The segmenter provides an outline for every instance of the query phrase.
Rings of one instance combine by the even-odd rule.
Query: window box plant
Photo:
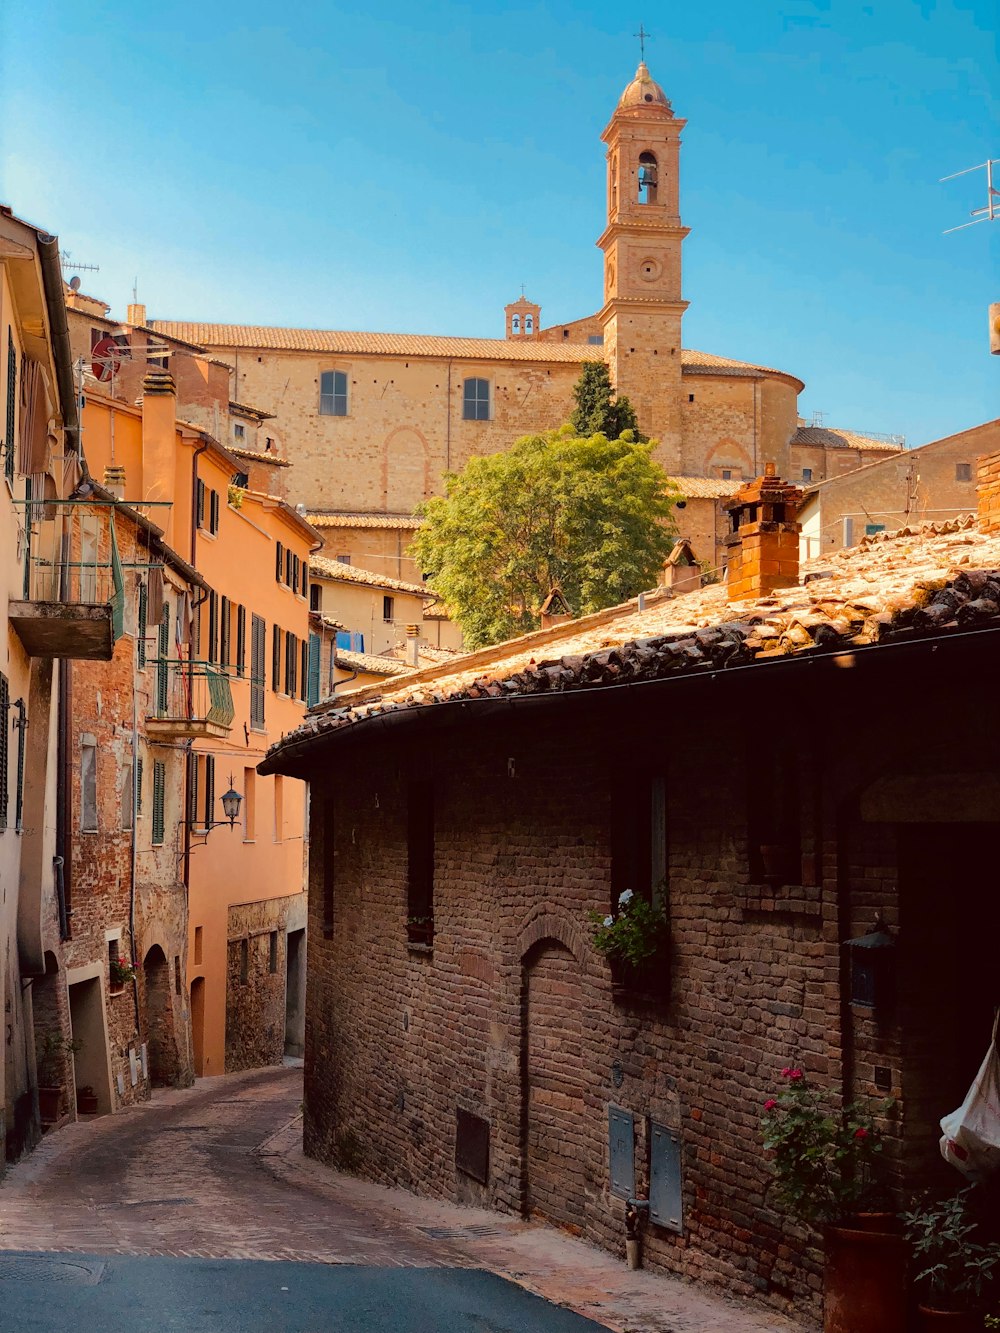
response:
[[[121,990],[135,979],[138,969],[138,965],[128,959],[117,956],[113,956],[109,961],[109,966],[111,986],[112,990]]]
[[[643,996],[654,998],[665,995],[669,982],[667,959],[669,936],[669,920],[663,906],[627,889],[620,894],[615,911],[607,916],[593,910],[589,913],[594,947],[608,960],[612,972],[613,992],[616,998]]]
[[[782,1088],[764,1103],[763,1144],[772,1154],[774,1177],[768,1195],[799,1223],[822,1231],[824,1243],[824,1333],[905,1333],[907,1304],[906,1245],[894,1214],[886,1210],[879,1169],[883,1146],[875,1115],[891,1113],[893,1104],[888,1101],[872,1106],[857,1100],[838,1108],[827,1091],[811,1088],[802,1069],[791,1065],[782,1070]]]
[[[968,1186],[949,1198],[904,1212],[902,1219],[916,1262],[915,1283],[920,1294],[920,1310],[923,1330],[951,1330],[955,1333],[977,1333],[984,1327],[990,1327],[986,1310],[1000,1283],[1000,1243],[984,1243],[977,1239],[980,1227],[970,1212],[978,1187]]]

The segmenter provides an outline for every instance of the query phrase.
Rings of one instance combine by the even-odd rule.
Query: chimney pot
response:
[[[764,476],[745,484],[724,507],[731,513],[733,530],[727,541],[729,556],[727,569],[728,599],[734,601],[760,598],[779,588],[796,585],[799,580],[799,534],[802,526],[795,521],[803,491],[777,477],[774,463],[768,463]]]

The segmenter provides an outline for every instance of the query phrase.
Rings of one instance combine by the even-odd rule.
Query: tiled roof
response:
[[[363,568],[317,556],[310,563],[311,575],[336,581],[416,594],[434,600],[434,594],[424,586],[406,582],[378,574]]]
[[[349,670],[384,676],[395,676],[413,673],[413,669],[399,660],[361,652],[356,652],[335,648],[335,665]]]
[[[798,428],[791,439],[790,444],[812,445],[828,448],[846,448],[864,451],[873,450],[885,453],[901,452],[906,447],[901,444],[868,436],[853,431],[834,428],[808,426]]]
[[[245,404],[231,400],[228,404],[230,411],[238,415],[246,416],[261,422],[265,420],[274,419],[274,414]]]
[[[318,529],[331,528],[390,529],[411,531],[420,526],[421,520],[414,515],[401,514],[351,512],[325,512],[309,515],[309,522]]]
[[[272,453],[242,448],[230,445],[227,450],[237,457],[277,467],[292,467],[291,462]]]
[[[269,750],[262,771],[275,771],[321,738],[360,725],[374,716],[453,701],[500,699],[521,695],[591,689],[770,660],[780,656],[852,651],[855,647],[985,625],[1000,626],[1000,534],[982,535],[971,518],[865,538],[861,544],[805,566],[801,584],[759,600],[728,603],[725,585],[714,585],[676,597],[666,589],[645,596],[643,610],[636,601],[495,646],[416,673],[388,690],[372,686],[355,694],[349,706],[319,706],[299,728]]]
[[[712,478],[681,476],[675,476],[668,479],[684,497],[693,499],[702,498],[716,499],[732,497],[743,484],[743,480],[727,480]]]
[[[157,320],[151,325],[165,336],[190,340],[201,346],[257,348],[277,351],[459,358],[490,361],[512,361],[578,363],[602,359],[602,349],[590,343],[530,341],[359,331],[321,330]],[[773,373],[802,383],[785,371],[684,348],[681,353],[682,368],[688,373],[748,376]]]

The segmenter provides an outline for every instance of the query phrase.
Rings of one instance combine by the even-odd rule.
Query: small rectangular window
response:
[[[351,561],[351,557],[350,554],[341,553],[336,556],[336,561],[343,564],[350,565]]]
[[[246,436],[245,426],[240,423],[234,423],[234,436],[237,441],[241,443],[245,440]]]
[[[971,463],[957,463],[955,470],[955,479],[958,481],[972,481],[972,467]]]
[[[270,931],[269,936],[268,963],[268,972],[274,975],[277,971],[278,957],[278,931]]]
[[[194,944],[193,948],[195,965],[201,965],[203,961],[203,926],[196,926],[194,930]]]
[[[97,787],[97,742],[87,738],[81,745],[81,818],[80,827],[83,832],[98,832]]]
[[[317,613],[321,612],[321,584],[315,583],[309,588],[309,598],[310,610]]]
[[[466,378],[463,384],[463,420],[490,420],[490,380],[479,378]]]
[[[153,799],[151,842],[154,846],[163,845],[165,829],[165,763],[161,761],[154,761],[153,772]]]
[[[811,482],[813,478],[813,468],[803,468],[802,473],[802,479],[806,482]]]
[[[326,371],[320,375],[320,401],[319,412],[323,415],[346,416],[348,412],[348,384],[347,373],[340,371]]]
[[[750,883],[776,886],[802,885],[802,789],[796,754],[781,737],[775,737],[755,746],[746,771],[753,776],[748,781],[748,843]]]
[[[244,839],[251,842],[255,836],[255,794],[256,770],[252,767],[244,767],[244,799],[243,803],[244,825]]]
[[[383,620],[387,623],[392,623],[394,618],[394,600],[392,596],[383,596]]]

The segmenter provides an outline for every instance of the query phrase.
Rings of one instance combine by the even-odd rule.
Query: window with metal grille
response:
[[[266,625],[264,619],[252,613],[251,622],[250,726],[263,729],[265,721],[265,689]]]
[[[434,817],[433,786],[427,781],[410,782],[407,791],[407,841],[408,863],[407,890],[407,937],[410,942],[430,945],[433,941],[434,929]]]
[[[348,380],[347,373],[342,371],[327,371],[320,374],[320,400],[319,411],[321,415],[347,416],[348,412]]]
[[[8,817],[9,791],[9,712],[10,704],[8,679],[0,673],[0,830],[6,829]]]
[[[161,761],[154,761],[153,769],[152,822],[151,841],[153,845],[162,845],[164,841],[165,821],[165,763]]]
[[[463,419],[470,420],[490,420],[490,383],[487,379],[475,378],[466,378],[463,384]]]
[[[17,386],[17,354],[14,344],[10,327],[8,328],[7,381],[6,408],[6,420],[4,446],[4,473],[8,481],[12,483],[14,476],[15,436],[15,421]]]
[[[80,831],[89,832],[98,832],[97,791],[97,742],[91,738],[84,738],[81,744],[80,793]]]
[[[272,640],[272,690],[277,693],[281,688],[281,641],[282,631],[276,623],[273,627]]]
[[[246,641],[246,610],[242,605],[238,605],[236,615],[236,653],[235,664],[237,676],[241,678],[245,675]]]

